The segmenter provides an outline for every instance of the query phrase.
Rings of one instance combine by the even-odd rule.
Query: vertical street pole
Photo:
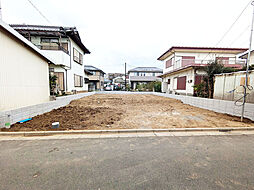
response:
[[[246,99],[246,91],[248,87],[248,77],[249,67],[250,57],[252,42],[253,25],[254,21],[254,2],[253,0],[251,4],[253,7],[253,12],[251,26],[250,40],[249,45],[248,56],[246,66],[245,84],[244,87],[244,94],[242,108],[241,121],[243,121],[244,115],[244,111]]]
[[[127,87],[126,78],[127,74],[126,76],[126,61],[125,63],[125,91],[127,91]]]

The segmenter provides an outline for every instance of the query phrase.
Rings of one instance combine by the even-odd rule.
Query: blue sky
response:
[[[92,65],[100,68],[106,72],[124,72],[124,63],[127,62],[127,70],[137,66],[150,66],[163,67],[162,63],[156,60],[159,56],[172,46],[214,46],[235,20],[240,13],[250,0],[233,1],[231,0],[169,0],[65,0],[31,0],[50,21],[49,23],[29,4],[28,0],[1,0],[2,8],[3,20],[10,24],[20,24],[24,23],[29,24],[76,26],[80,33],[82,40],[85,45],[92,53],[85,56],[85,64]],[[252,6],[249,6],[235,25],[218,47],[248,47],[248,42],[250,31],[250,27],[252,12]]]

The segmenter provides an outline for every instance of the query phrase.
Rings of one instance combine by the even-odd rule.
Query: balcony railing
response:
[[[171,67],[173,67],[173,70],[190,66],[204,66],[208,64],[209,63],[214,62],[214,60],[201,60],[185,59],[181,59],[176,61],[175,61]],[[222,64],[226,67],[230,67],[241,68],[246,62],[246,60],[240,59],[237,59],[233,60],[218,60],[218,62]]]
[[[69,54],[69,51],[64,48],[61,46],[60,45],[56,46],[41,45],[37,45],[38,48],[42,50],[59,50],[64,52],[68,54]]]

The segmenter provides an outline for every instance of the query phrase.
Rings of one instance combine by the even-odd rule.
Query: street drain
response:
[[[233,130],[230,129],[220,129],[219,132],[229,132]]]

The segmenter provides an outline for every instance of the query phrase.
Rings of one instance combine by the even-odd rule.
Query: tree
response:
[[[56,75],[51,75],[50,73],[49,78],[50,88],[50,92],[51,96],[54,92],[54,88],[55,90],[57,77]]]

